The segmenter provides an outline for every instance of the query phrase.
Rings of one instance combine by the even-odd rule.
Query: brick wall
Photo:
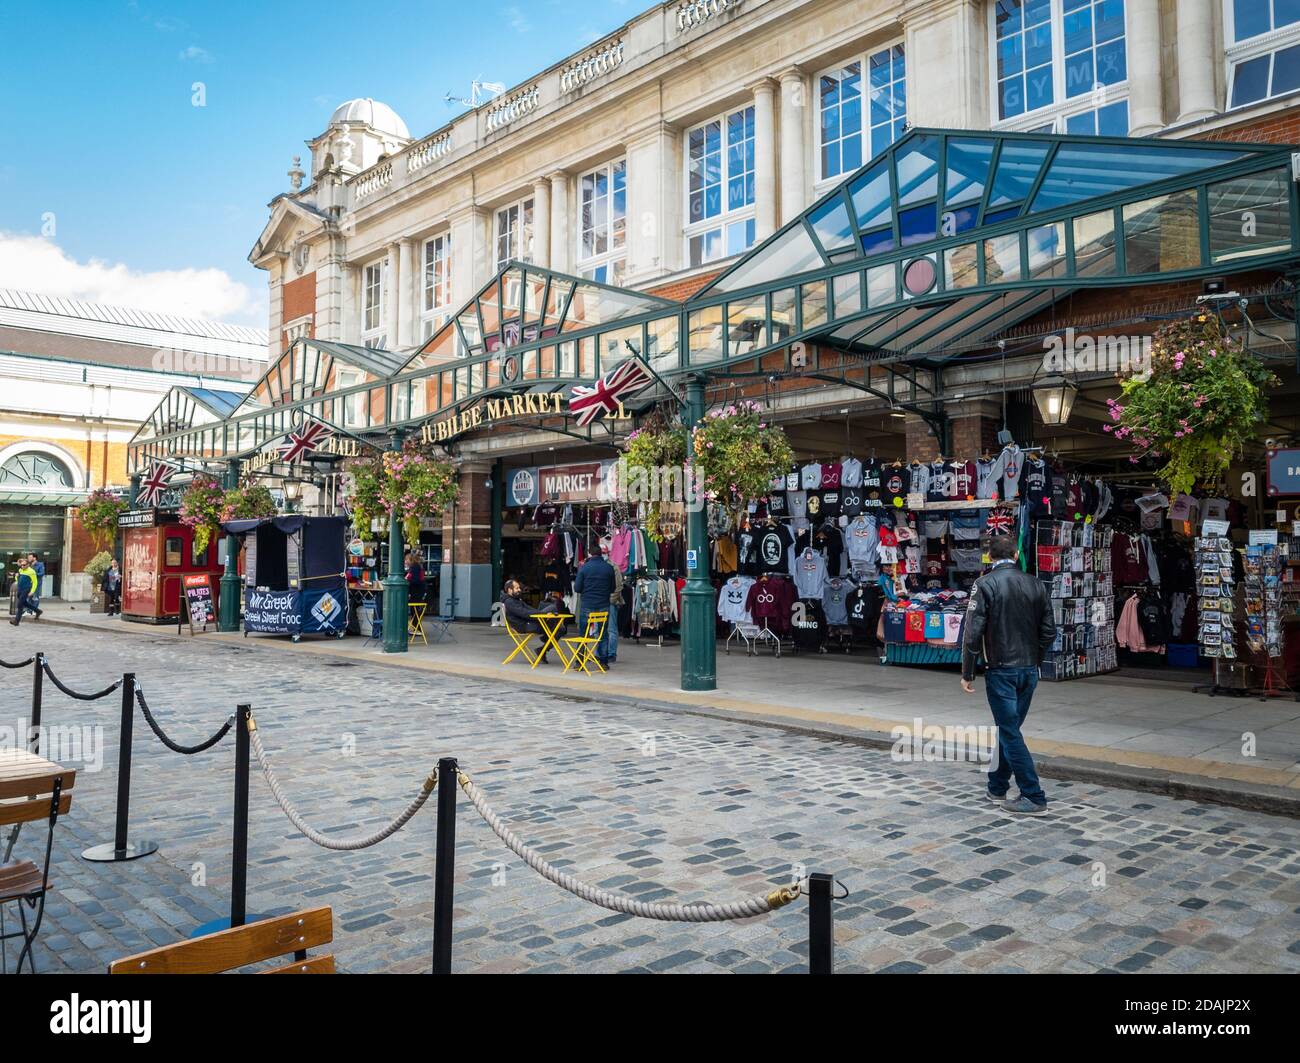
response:
[[[70,455],[78,467],[77,471],[84,475],[89,486],[124,485],[128,482],[127,469],[127,444],[123,442],[111,442],[100,440],[49,438],[48,442]],[[12,444],[45,439],[37,427],[29,436],[0,435],[0,450]]]
[[[1217,129],[1198,135],[1198,139],[1221,141],[1235,141],[1260,143],[1293,144],[1300,143],[1300,107],[1268,115],[1234,127]]]
[[[722,271],[714,272],[677,281],[658,287],[645,288],[646,293],[672,300],[683,301],[693,296],[719,275]]]
[[[285,282],[282,287],[282,320],[288,322],[307,315],[314,315],[316,304],[316,275],[314,271],[293,280]]]
[[[940,457],[938,440],[931,432],[928,424],[917,415],[908,414],[905,423],[906,457],[908,461],[921,461],[930,462],[936,460]]]
[[[70,536],[70,570],[75,573],[83,571],[87,563],[98,551],[88,533],[77,518],[74,510],[70,510],[71,517],[66,526],[69,530]],[[106,549],[112,550],[112,543]]]
[[[491,564],[491,490],[487,485],[491,474],[484,472],[462,472],[460,479],[460,491],[455,507],[455,535],[452,534],[452,516],[450,512],[444,515],[443,528],[443,554],[454,545],[453,559],[456,564]]]
[[[954,418],[951,423],[952,455],[964,458],[969,458],[986,452],[995,453],[1001,449],[997,442],[997,435],[1001,427],[1000,423],[997,419],[985,416],[976,415]]]

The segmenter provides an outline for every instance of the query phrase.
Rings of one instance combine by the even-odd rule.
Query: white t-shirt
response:
[[[851,457],[847,457],[842,460],[841,487],[861,487],[863,478],[863,467],[861,461]]]
[[[751,576],[736,576],[724,583],[719,593],[717,609],[718,614],[723,620],[735,623],[752,623],[752,617],[745,607],[749,591],[755,581]]]
[[[801,487],[805,490],[814,490],[820,488],[822,479],[821,466],[819,463],[810,463],[802,467],[801,472]]]

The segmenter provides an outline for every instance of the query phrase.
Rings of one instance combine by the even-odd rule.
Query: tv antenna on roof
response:
[[[452,92],[446,93],[444,99],[450,104],[458,103],[469,107],[476,108],[486,99],[493,99],[503,94],[506,90],[506,86],[501,83],[484,81],[477,78],[471,82],[471,93],[468,98],[460,97]]]

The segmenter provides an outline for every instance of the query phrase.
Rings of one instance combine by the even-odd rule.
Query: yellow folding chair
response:
[[[507,615],[504,615],[504,626],[507,633],[513,642],[515,647],[513,651],[503,660],[502,664],[508,664],[517,656],[522,653],[530,666],[535,666],[536,660],[535,655],[530,651],[529,644],[535,633],[531,632],[518,632],[513,629]]]
[[[423,626],[424,616],[428,604],[422,601],[408,603],[409,614],[408,621],[408,633],[412,642],[417,636],[427,647],[428,643]]]
[[[567,637],[563,640],[572,652],[564,670],[565,674],[575,666],[590,675],[589,665],[594,663],[602,674],[606,671],[595,654],[595,649],[603,640],[608,617],[608,610],[587,613],[584,634],[580,636]]]

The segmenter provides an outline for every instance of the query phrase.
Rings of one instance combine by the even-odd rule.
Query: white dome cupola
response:
[[[385,156],[396,152],[411,141],[407,125],[390,106],[370,98],[355,98],[347,101],[337,107],[331,116],[327,130],[312,143],[314,175],[337,168],[346,176],[367,169]]]

